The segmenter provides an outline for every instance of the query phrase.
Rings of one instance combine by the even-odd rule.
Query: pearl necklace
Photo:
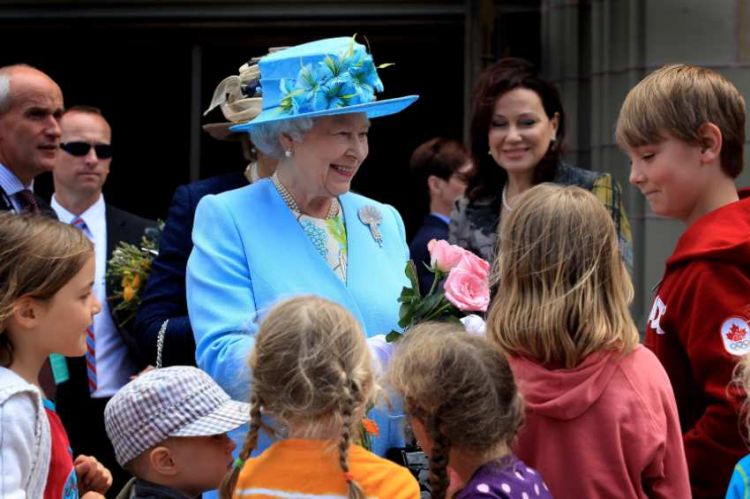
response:
[[[280,195],[289,209],[297,213],[303,214],[296,201],[288,190],[280,181],[276,173],[275,172],[271,179]],[[325,219],[331,219],[336,217],[339,212],[339,204],[337,199],[333,197],[331,205]]]
[[[510,212],[514,209],[508,204],[507,199],[507,181],[502,190],[502,194],[501,195],[503,208],[509,212]]]

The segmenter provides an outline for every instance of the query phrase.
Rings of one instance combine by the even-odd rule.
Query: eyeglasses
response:
[[[69,154],[78,157],[86,156],[90,151],[92,147],[95,149],[96,155],[99,159],[108,159],[112,157],[113,153],[113,149],[111,144],[92,144],[81,141],[75,141],[73,142],[61,143],[60,148]]]

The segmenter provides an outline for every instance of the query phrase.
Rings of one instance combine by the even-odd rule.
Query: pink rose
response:
[[[467,250],[463,250],[464,252],[462,257],[457,266],[470,271],[474,273],[488,281],[489,279],[491,265],[487,261]]]
[[[451,271],[460,261],[466,251],[458,246],[452,245],[444,240],[438,240],[432,239],[427,246],[431,259],[431,267],[446,273]]]
[[[486,312],[489,304],[489,264],[484,260],[468,252],[449,273],[444,285],[446,299],[460,310],[465,312],[474,311]]]

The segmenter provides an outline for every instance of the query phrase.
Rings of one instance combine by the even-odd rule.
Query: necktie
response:
[[[37,201],[32,191],[28,189],[24,189],[16,193],[17,198],[21,206],[21,214],[36,214],[40,213],[40,209]]]
[[[87,348],[85,356],[87,372],[89,392],[93,394],[97,388],[97,383],[95,347],[95,339],[93,323],[86,331],[87,335],[86,342],[87,344]],[[76,217],[70,224],[79,229],[90,239],[92,239],[92,234],[82,218]]]

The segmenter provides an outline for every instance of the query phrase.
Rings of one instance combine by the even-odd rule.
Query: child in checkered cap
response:
[[[224,476],[232,468],[232,455],[235,445],[226,433],[247,422],[249,418],[249,404],[233,401],[204,371],[188,366],[174,366],[146,372],[123,387],[108,403],[105,410],[105,424],[107,433],[113,445],[118,463],[135,476],[117,496],[130,499],[199,497],[203,492],[217,488]]]

